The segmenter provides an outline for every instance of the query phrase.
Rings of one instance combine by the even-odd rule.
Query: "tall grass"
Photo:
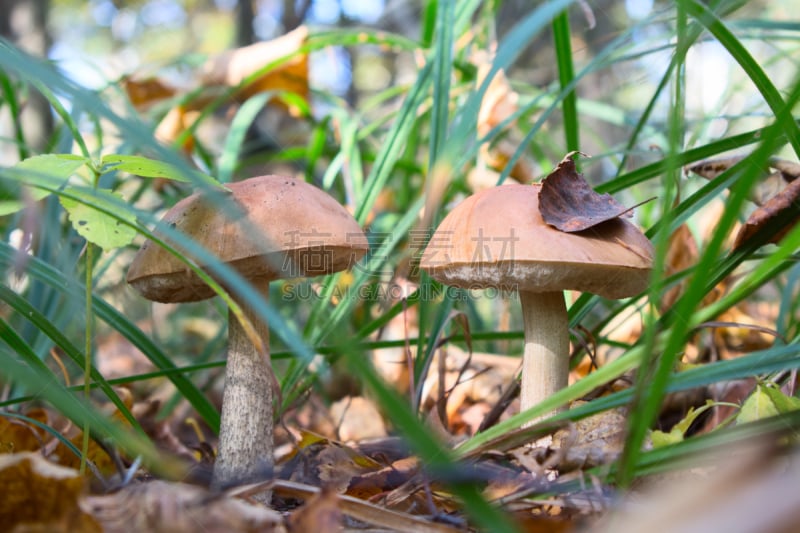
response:
[[[311,179],[348,205],[374,238],[370,254],[354,272],[323,279],[314,302],[260,302],[245,280],[180,234],[158,225],[158,217],[139,200],[154,193],[151,182],[111,169],[99,176],[100,187],[125,190],[127,198],[98,197],[87,183],[65,186],[61,177],[5,165],[0,171],[5,200],[22,199],[18,184],[31,183],[53,195],[3,220],[0,260],[4,273],[0,296],[6,307],[0,327],[3,379],[9,393],[2,407],[14,410],[35,398],[134,455],[144,455],[155,471],[170,472],[111,385],[165,377],[214,432],[219,429],[219,414],[195,376],[223,361],[189,365],[171,356],[118,305],[121,279],[112,266],[131,258],[132,245],[83,257],[85,242],[65,219],[59,196],[86,205],[144,236],[155,238],[154,227],[204,261],[223,284],[234,289],[271,325],[279,368],[285,409],[295,406],[319,378],[313,371],[340,360],[378,401],[392,423],[431,470],[446,479],[475,524],[491,530],[513,530],[511,521],[484,498],[477,483],[464,482],[456,474],[460,461],[477,458],[482,450],[511,447],[562,420],[575,420],[619,406],[631,407],[625,453],[603,480],[623,488],[641,475],[681,465],[687,451],[701,455],[763,427],[796,426],[796,414],[718,432],[644,454],[642,445],[656,420],[668,393],[753,376],[771,380],[800,366],[798,297],[800,225],[764,254],[761,247],[781,228],[766,228],[744,247],[732,252],[726,245],[736,222],[747,216],[749,195],[759,184],[766,161],[777,152],[800,158],[800,130],[793,113],[800,95],[800,79],[775,75],[791,56],[774,65],[750,54],[747,41],[761,41],[781,50],[797,50],[800,24],[739,17],[742,2],[684,0],[631,25],[579,61],[569,39],[580,11],[567,0],[542,2],[500,35],[486,81],[477,84],[469,53],[488,48],[495,33],[495,3],[450,0],[429,3],[422,15],[420,43],[399,35],[343,30],[319,32],[309,40],[308,50],[376,43],[425,58],[412,83],[389,89],[354,110],[332,95],[324,95],[330,115],[308,120],[312,127],[307,146],[283,148],[271,158],[292,161]],[[403,269],[424,244],[409,237],[423,219],[433,227],[453,202],[469,192],[465,172],[475,164],[481,144],[499,139],[514,118],[519,129],[518,149],[498,178],[501,183],[522,156],[544,163],[539,170],[544,174],[568,151],[593,146],[594,157],[583,165],[601,176],[596,189],[641,200],[654,191],[659,200],[639,210],[639,220],[656,246],[656,267],[647,297],[612,303],[588,294],[577,298],[568,310],[572,326],[586,326],[601,343],[608,342],[598,332],[616,316],[636,308],[643,317],[644,331],[621,355],[536,407],[497,424],[450,450],[428,430],[419,411],[419,390],[404,398],[365,362],[366,354],[403,343],[374,339],[391,319],[411,309],[419,319],[418,336],[407,341],[416,348],[413,383],[421,384],[442,338],[464,345],[521,339],[521,331],[497,332],[495,321],[469,302],[428,298],[437,285],[423,274],[407,299],[389,302],[352,298],[331,302],[338,288],[380,287]],[[80,87],[55,68],[2,42],[0,46],[1,105],[15,117],[28,88],[41,89],[59,115],[59,126],[51,143],[51,153],[78,153],[93,161],[108,153],[141,154],[168,164],[194,188],[211,188],[177,151],[155,142],[150,121],[117,104],[118,95]],[[779,309],[779,340],[770,348],[676,373],[676,364],[697,328],[754,295],[767,286]],[[79,374],[85,357],[93,357],[78,341],[89,326],[82,305],[85,295],[102,328],[118,332],[146,355],[158,371],[110,382],[92,365],[90,379],[127,419],[127,428],[111,421],[79,396],[47,363],[52,349],[69,356],[71,374]],[[737,65],[733,69],[744,81],[732,95],[756,101],[745,111],[727,118],[729,125],[720,136],[708,137],[705,122],[686,113],[687,56],[699,42],[720,44]],[[270,95],[255,95],[241,107],[219,152],[199,145],[194,154],[206,173],[224,183],[235,178],[241,167],[245,132]],[[665,54],[669,55],[645,99],[629,109],[610,93],[581,97],[588,79],[646,63],[656,64]],[[699,250],[698,263],[682,272],[668,272],[665,260],[672,233],[721,197],[726,209]],[[506,70],[521,101],[517,114],[479,140],[477,132],[478,111],[492,76]],[[536,86],[515,75],[515,66],[529,46],[554,43],[555,77],[549,85]],[[745,160],[700,186],[681,177],[684,165],[732,152],[751,153]],[[518,427],[636,370],[634,386],[562,412],[519,433]],[[20,121],[1,141],[15,146],[19,157],[31,155]],[[10,243],[17,228],[31,228],[37,237],[28,255]],[[664,313],[657,311],[666,291],[682,281],[688,282],[679,299]],[[736,271],[736,283],[721,299],[705,304],[707,294]],[[374,210],[380,194],[390,191],[393,207],[380,213]],[[621,142],[607,143],[604,129],[624,132]],[[469,330],[452,316],[455,310],[471,318]],[[220,286],[208,278],[228,306],[237,307]],[[39,211],[34,226],[25,217],[36,207]],[[325,361],[309,365],[321,353]],[[167,205],[177,198],[164,194]]]

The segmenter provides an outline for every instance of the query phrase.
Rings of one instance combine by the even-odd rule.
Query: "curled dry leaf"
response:
[[[91,533],[102,531],[100,526],[79,507],[79,498],[83,490],[84,482],[78,471],[53,464],[37,453],[28,452],[22,453],[0,455],[0,531],[41,531]]]
[[[736,156],[704,160],[684,168],[686,174],[692,172],[706,179],[710,180],[714,179],[744,159],[745,156]]]
[[[800,164],[772,156],[762,171],[763,176],[759,183],[749,193],[750,200],[759,206],[763,205],[777,194],[789,183],[800,177]],[[692,172],[708,180],[712,180],[743,160],[748,156],[738,155],[701,161],[685,168],[685,173]],[[770,173],[770,169],[775,170]]]
[[[776,231],[768,242],[777,243],[797,224],[800,219],[800,186],[800,180],[794,180],[781,191],[752,213],[737,235],[734,245],[734,249],[738,248],[754,236],[758,231],[767,226],[781,224],[781,228]],[[792,217],[787,221],[786,216]]]
[[[631,209],[621,205],[609,194],[601,195],[594,191],[581,174],[577,172],[573,157],[578,152],[570,152],[543,181],[539,196],[539,208],[543,220],[563,232],[578,232],[630,213]]]
[[[779,172],[784,180],[790,183],[800,177],[800,163],[776,158],[770,158],[770,166]]]

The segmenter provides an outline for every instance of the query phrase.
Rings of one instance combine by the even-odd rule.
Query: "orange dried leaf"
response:
[[[48,438],[47,432],[42,428],[24,420],[14,418],[0,417],[0,453],[11,453],[40,450]],[[29,410],[24,415],[28,417],[44,424],[49,424],[47,411],[39,408]]]
[[[171,145],[186,131],[199,116],[199,112],[194,110],[190,111],[182,106],[178,106],[169,110],[159,123],[154,133],[155,138],[163,143]],[[193,150],[195,141],[193,135],[188,135],[182,143],[181,148],[185,153],[189,153]]]
[[[631,209],[621,205],[609,194],[601,195],[595,192],[576,169],[573,157],[577,152],[572,152],[565,157],[554,170],[544,179],[539,195],[539,208],[543,220],[563,232],[577,232],[629,213]]]
[[[169,85],[158,78],[154,77],[143,79],[136,79],[132,77],[124,77],[121,82],[132,104],[138,109],[142,108],[164,99],[174,96],[177,92],[175,88]]]
[[[512,115],[518,110],[519,95],[512,89],[503,69],[495,73],[484,94],[479,111],[477,125],[479,135],[484,136]],[[476,62],[478,69],[476,83],[480,87],[493,66],[491,57],[486,53],[476,56]]]
[[[27,530],[65,532],[92,533],[101,531],[100,526],[79,507],[78,500],[83,490],[84,482],[77,471],[51,463],[36,453],[27,452],[0,456],[0,492],[3,496],[0,500],[0,531],[11,531],[19,527]]]
[[[699,252],[697,244],[687,224],[681,224],[670,237],[665,263],[666,263],[665,274],[671,275],[685,270],[695,265],[699,256]],[[660,307],[662,309],[669,309],[680,297],[683,294],[688,280],[684,280],[672,287],[663,295]]]
[[[244,100],[257,93],[270,90],[294,92],[305,100],[309,100],[308,67],[308,53],[300,51],[308,36],[308,28],[301,26],[278,38],[225,52],[209,60],[203,68],[201,76],[205,85],[224,85],[230,87],[237,87],[246,82],[241,88],[237,98]],[[269,65],[288,57],[289,59],[252,80],[250,78]]]

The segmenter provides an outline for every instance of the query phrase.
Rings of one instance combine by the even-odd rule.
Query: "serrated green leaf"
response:
[[[30,171],[32,175],[28,183],[33,184],[37,177],[48,177],[51,181],[56,180],[65,183],[86,161],[85,157],[69,154],[44,154],[28,158],[16,164],[15,169],[25,171]],[[24,208],[30,202],[40,201],[52,193],[48,190],[34,187],[28,187],[28,198],[23,198],[18,186],[15,184],[11,186],[4,186],[0,191],[0,216],[12,214]]]
[[[769,394],[766,392],[767,388],[760,383],[743,405],[737,418],[737,424],[751,422],[777,415],[779,411]]]
[[[764,392],[770,399],[775,406],[778,412],[782,414],[794,411],[800,410],[800,399],[785,394],[778,388],[774,386],[768,386],[766,385],[762,387]]]
[[[69,192],[74,195],[81,197],[86,203],[67,197],[60,197],[62,205],[68,213],[72,225],[77,232],[88,241],[99,246],[105,250],[125,246],[131,243],[136,235],[136,230],[129,226],[125,225],[118,219],[100,210],[99,208],[116,213],[118,217],[135,223],[135,217],[132,213],[121,212],[115,200],[123,199],[121,195],[105,189],[98,189],[94,194],[75,189]]]

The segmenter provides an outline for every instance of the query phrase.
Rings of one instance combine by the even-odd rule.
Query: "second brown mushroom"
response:
[[[577,233],[564,233],[545,223],[538,210],[540,185],[520,185],[514,184],[491,188],[468,197],[447,215],[433,234],[422,256],[420,267],[441,283],[466,289],[492,288],[518,292],[522,308],[525,341],[522,367],[521,410],[528,410],[568,385],[570,344],[567,313],[563,290],[577,290],[615,299],[637,295],[647,288],[652,265],[653,247],[649,240],[629,221],[617,218]]]

